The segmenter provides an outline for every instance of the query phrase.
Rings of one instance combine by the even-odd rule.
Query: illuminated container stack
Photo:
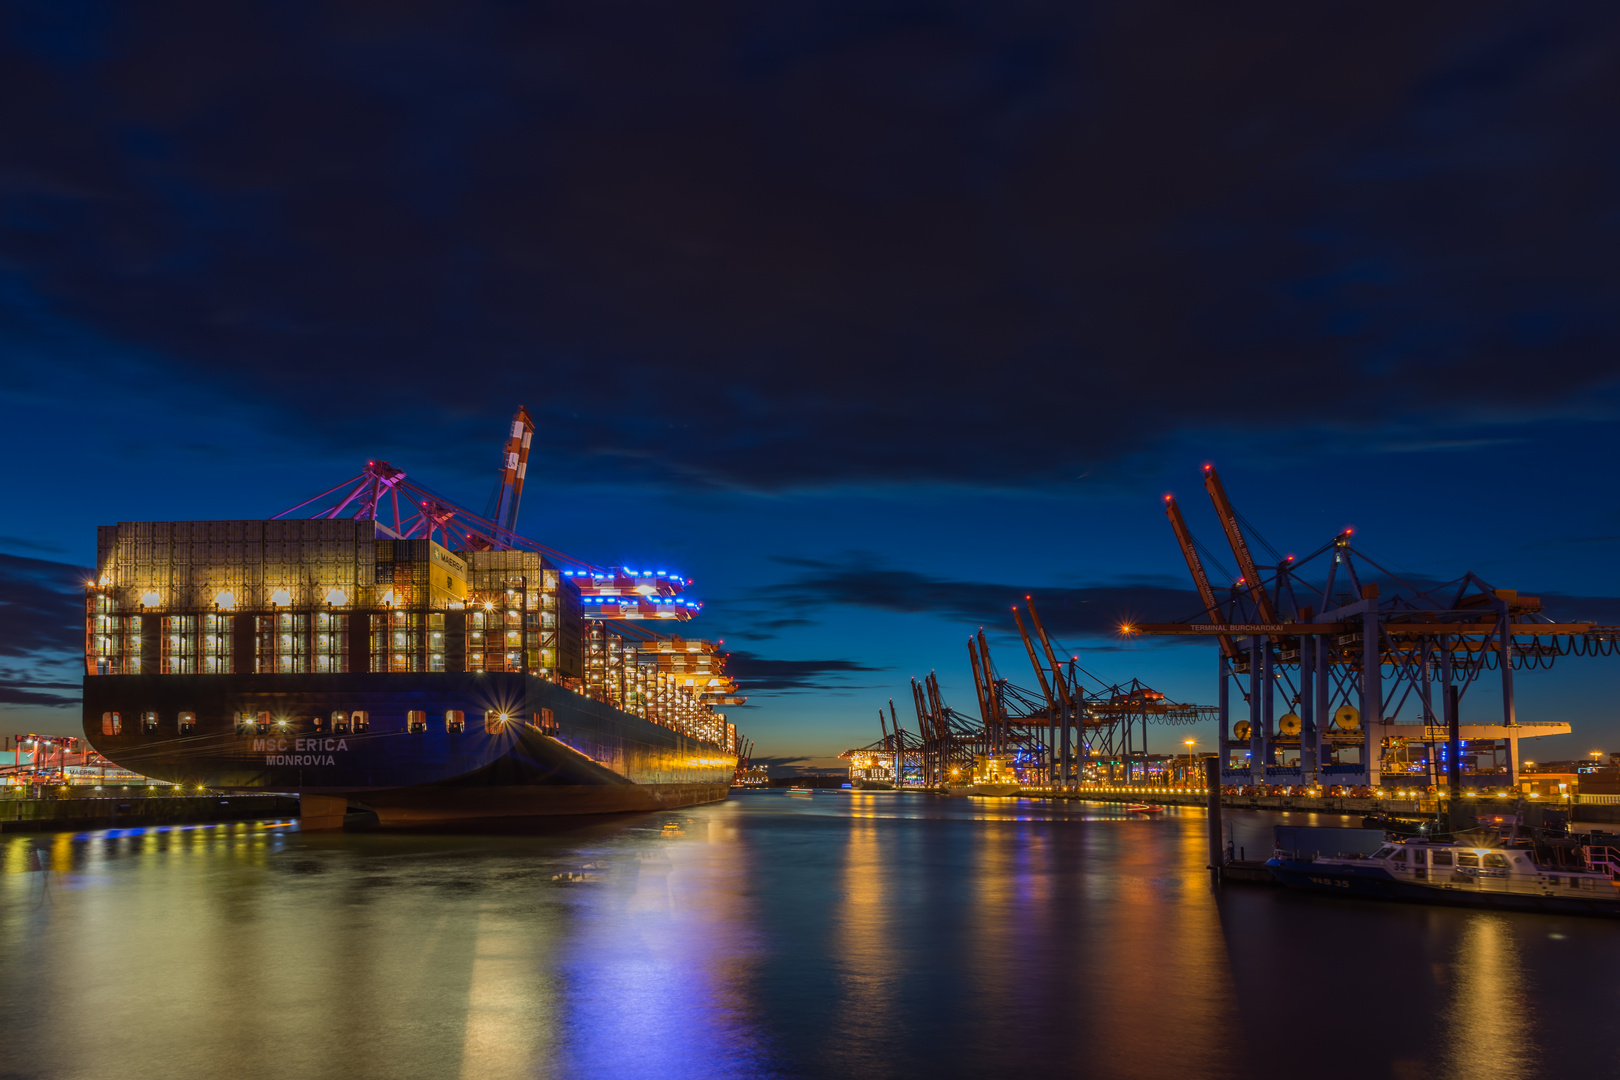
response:
[[[378,539],[373,521],[297,520],[123,523],[98,529],[98,562],[103,574],[87,588],[87,675],[521,671],[578,688],[583,672],[583,614],[578,589],[541,555],[518,551],[451,552],[429,539]]]
[[[586,653],[586,694],[659,724],[722,745],[735,745],[734,726],[727,723],[725,714],[714,711],[714,705],[739,704],[747,700],[735,695],[736,683],[725,674],[725,657],[711,641],[673,637],[636,640],[619,633],[609,624],[591,622]]]
[[[579,588],[552,563],[539,553],[512,550],[461,552],[471,569],[465,628],[468,671],[524,671],[573,688],[583,688],[585,621]]]

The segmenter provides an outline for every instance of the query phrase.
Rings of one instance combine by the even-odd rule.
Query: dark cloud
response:
[[[89,569],[51,561],[0,554],[0,657],[20,657],[55,654],[81,654],[84,644],[84,583],[93,573]]]
[[[1204,621],[1198,594],[1171,576],[1135,576],[1105,584],[1077,587],[981,582],[938,577],[887,567],[868,555],[839,563],[801,559],[777,560],[800,570],[793,579],[761,591],[775,600],[802,606],[845,605],[899,613],[934,615],[999,634],[1017,633],[1009,609],[1031,597],[1049,634],[1054,637],[1114,637],[1122,623]],[[1544,593],[1541,597],[1546,614],[1561,621],[1589,621],[1604,625],[1620,625],[1620,597],[1586,596]],[[1434,598],[1448,602],[1456,587],[1431,578],[1411,574],[1400,577],[1399,586],[1419,591],[1436,590]],[[1364,567],[1365,580],[1381,582],[1386,590],[1397,586],[1397,580]],[[1310,603],[1321,591],[1302,578],[1301,603]],[[1197,640],[1192,638],[1144,639],[1159,644],[1182,644]],[[1112,651],[1112,644],[1087,645],[1089,651]],[[1352,598],[1345,592],[1338,599],[1346,603]],[[1143,639],[1136,639],[1131,647],[1139,648]]]
[[[781,618],[764,620],[749,623],[747,629],[730,631],[729,637],[754,642],[776,639],[780,630],[813,625],[813,620],[802,618]]]
[[[841,604],[907,614],[930,614],[1003,632],[1014,632],[1010,609],[1031,596],[1049,634],[1084,636],[1115,635],[1122,621],[1176,621],[1200,610],[1196,592],[1164,576],[1128,578],[1114,583],[1081,587],[1056,587],[970,581],[930,576],[915,571],[892,569],[865,557],[841,563],[799,559],[778,560],[800,570],[793,579],[763,591],[768,595],[787,603],[808,606]]]
[[[764,658],[745,651],[736,651],[729,654],[726,672],[739,681],[741,692],[748,694],[760,694],[785,691],[851,688],[841,680],[849,674],[885,670],[845,659],[816,659],[794,660]]]
[[[11,678],[0,675],[0,704],[64,707],[76,705],[81,701],[79,684],[32,680],[27,678]],[[51,691],[72,692],[69,696]]]
[[[23,335],[59,319],[148,359],[156,378],[203,381],[252,402],[280,402],[290,432],[366,445],[386,431],[439,452],[521,400],[541,414],[540,454],[558,471],[771,488],[833,481],[915,479],[1011,484],[1058,478],[1159,445],[1175,430],[1369,433],[1388,449],[1464,448],[1503,436],[1479,427],[1574,409],[1611,416],[1620,267],[1611,256],[1620,195],[1620,8],[1600,5],[1443,5],[1378,13],[1347,5],[988,4],[853,1],[684,6],[187,4],[160,10],[9,4],[0,17],[1,142],[0,245],[7,252],[0,328]]]

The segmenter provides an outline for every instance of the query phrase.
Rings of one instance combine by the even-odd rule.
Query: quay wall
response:
[[[1406,816],[1433,816],[1450,801],[1443,801],[1381,798],[1222,795],[1222,807],[1240,809],[1355,814],[1383,813]],[[1018,797],[1031,798],[1205,807],[1208,798],[1202,790],[1115,787],[1082,789],[1079,793],[1057,793],[1041,790],[1026,790]],[[1540,807],[1567,814],[1572,823],[1607,824],[1620,823],[1620,803],[1593,804],[1580,801],[1571,804],[1549,800],[1525,800],[1524,808]],[[1465,814],[1476,816],[1512,809],[1516,804],[1512,799],[1462,799],[1458,804]]]
[[[235,795],[133,795],[83,798],[75,793],[72,797],[0,797],[0,833],[138,827],[153,825],[200,823],[271,818],[296,818],[300,812],[297,797],[271,794]]]

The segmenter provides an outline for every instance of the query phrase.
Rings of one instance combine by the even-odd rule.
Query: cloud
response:
[[[57,562],[0,554],[0,657],[22,657],[42,655],[80,654],[84,644],[84,582],[93,574],[90,569]]]
[[[0,704],[54,707],[75,706],[79,701],[80,684],[62,680],[61,674],[79,671],[84,640],[84,584],[91,570],[53,561],[0,554]],[[61,669],[54,677],[44,672],[51,668]]]
[[[79,684],[66,683],[0,676],[0,704],[63,707],[78,705],[81,701]],[[51,691],[70,691],[72,696],[65,696]]]
[[[1013,487],[1110,473],[1181,431],[1335,431],[1375,437],[1421,427],[1427,450],[1479,445],[1527,418],[1614,414],[1612,358],[1620,333],[1611,255],[1620,166],[1599,131],[1615,127],[1620,12],[1600,6],[1525,5],[1414,20],[1404,12],[1345,21],[1334,8],[1269,5],[1158,17],[1138,4],[968,7],[849,2],[640,12],[630,35],[617,8],[513,5],[471,16],[463,5],[214,9],[82,20],[70,4],[10,9],[0,41],[0,95],[29,105],[4,118],[1,326],[16,334],[54,318],[150,358],[158,379],[277,407],[276,430],[362,451],[382,438],[440,456],[522,400],[539,414],[539,454],[557,474],[766,489],[847,482],[924,480]]]
[[[24,538],[8,536],[0,536],[0,545],[27,550],[48,553],[63,553],[64,549],[58,546],[30,540]]]
[[[842,563],[785,557],[776,561],[801,570],[794,578],[760,591],[773,600],[811,608],[840,604],[903,614],[927,614],[1003,635],[1016,633],[1010,609],[1032,598],[1049,635],[1054,638],[1084,637],[1116,639],[1086,646],[1089,652],[1112,651],[1121,646],[1117,630],[1122,623],[1204,621],[1198,594],[1169,575],[1138,575],[1118,578],[1114,582],[1079,587],[983,582],[939,577],[884,566],[872,556],[853,556]],[[1620,597],[1542,593],[1545,613],[1561,621],[1588,621],[1603,625],[1620,625]],[[1400,588],[1434,592],[1434,599],[1448,603],[1454,587],[1427,576],[1406,574],[1399,579]],[[1197,637],[1132,638],[1131,652],[1146,646],[1172,646],[1197,642]],[[1364,580],[1385,583],[1386,592],[1398,583],[1363,567]],[[1307,587],[1302,594],[1308,598],[1320,589]],[[1348,592],[1339,600],[1349,602]]]
[[[846,689],[851,688],[841,680],[846,676],[854,673],[882,671],[886,669],[864,665],[856,661],[844,659],[809,659],[801,660],[764,658],[747,651],[730,652],[727,664],[727,673],[738,680],[741,692],[751,695],[776,692],[835,688]]]
[[[1012,632],[1011,608],[1031,596],[1050,635],[1113,636],[1124,621],[1176,621],[1201,610],[1197,594],[1171,577],[1155,575],[1122,578],[1112,583],[1078,587],[970,581],[932,576],[877,564],[871,557],[854,557],[842,563],[802,559],[777,560],[800,571],[793,579],[762,590],[775,601],[810,607],[837,604],[870,608],[903,614],[931,614],[962,623]]]
[[[795,627],[814,625],[814,620],[795,617],[764,620],[748,624],[748,629],[730,631],[728,637],[751,641],[762,641],[774,639],[779,636],[777,631]]]

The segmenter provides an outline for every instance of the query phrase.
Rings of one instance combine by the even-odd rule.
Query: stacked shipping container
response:
[[[98,529],[98,577],[86,591],[86,674],[175,674],[397,672],[523,672],[562,684],[634,715],[721,745],[735,745],[734,729],[712,706],[742,702],[713,643],[694,639],[635,640],[586,615],[576,575],[565,574],[541,554],[523,551],[450,551],[430,540],[381,537],[371,520],[291,520],[123,523]]]
[[[583,671],[583,614],[577,588],[538,554],[511,551],[454,553],[429,540],[380,538],[371,521],[290,519],[205,522],[136,522],[98,528],[98,577],[87,589],[86,656],[87,674],[521,670],[559,682],[579,684]],[[485,635],[500,621],[500,647],[485,650]]]

